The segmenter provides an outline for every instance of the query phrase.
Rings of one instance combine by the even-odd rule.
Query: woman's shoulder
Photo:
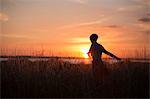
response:
[[[97,45],[101,48],[99,49],[104,49],[104,47],[100,44]]]
[[[96,44],[101,47],[102,47],[102,45],[98,43]]]
[[[102,45],[98,43],[95,43],[90,46],[95,47],[103,48],[103,46]]]

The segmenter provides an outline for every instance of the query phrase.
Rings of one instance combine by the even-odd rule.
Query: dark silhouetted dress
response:
[[[104,47],[96,42],[95,42],[93,43],[92,44],[89,51],[90,52],[93,59],[92,64],[93,71],[94,77],[95,78],[98,80],[105,80],[105,78],[106,78],[108,74],[108,70],[107,69],[104,65],[101,58],[102,56],[103,51],[105,54],[106,49],[105,51]]]

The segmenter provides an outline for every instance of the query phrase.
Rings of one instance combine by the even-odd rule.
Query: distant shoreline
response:
[[[29,58],[57,58],[55,59],[59,58],[58,59],[64,58],[62,59],[84,59],[86,58],[78,57],[67,57],[53,56],[0,56],[0,58],[24,58],[22,59]],[[150,60],[150,58],[121,58],[124,59],[129,59],[130,61],[130,59],[143,60]],[[102,58],[105,59],[113,59],[111,58]]]

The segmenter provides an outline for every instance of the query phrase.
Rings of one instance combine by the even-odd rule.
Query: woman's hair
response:
[[[97,41],[98,37],[98,35],[96,34],[92,34],[90,37],[91,42]]]

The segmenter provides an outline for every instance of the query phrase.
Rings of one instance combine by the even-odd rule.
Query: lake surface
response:
[[[79,64],[83,63],[84,64],[91,64],[92,62],[92,60],[88,59],[77,59],[67,58],[69,59],[65,58],[59,58],[57,59],[65,62],[69,62],[73,64]],[[28,60],[33,62],[38,61],[47,61],[51,58],[28,58]],[[105,62],[107,62],[111,64],[115,63],[120,62],[120,61],[113,59],[101,59]],[[139,59],[141,60],[137,59],[130,59],[131,62],[146,62],[150,63],[150,60],[145,60]],[[0,62],[3,61],[8,61],[9,59],[10,58],[0,58]],[[10,59],[15,59],[16,58],[12,58]],[[123,59],[122,61],[124,61]]]

